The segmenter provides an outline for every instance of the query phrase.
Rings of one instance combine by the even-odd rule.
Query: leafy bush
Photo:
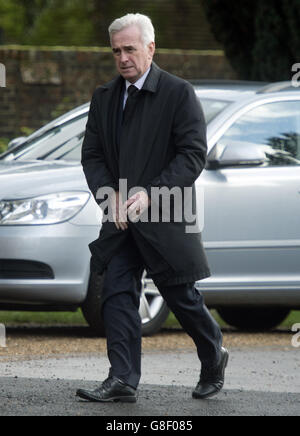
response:
[[[7,144],[8,146],[9,139],[5,138],[0,138],[0,154],[4,152],[7,148]]]
[[[266,0],[262,1],[256,0],[244,0],[242,5],[234,0],[201,0],[215,37],[224,47],[225,52],[233,67],[242,79],[271,81],[284,80],[290,80],[292,75],[291,68],[293,64],[299,62],[300,42],[300,15],[299,0]]]

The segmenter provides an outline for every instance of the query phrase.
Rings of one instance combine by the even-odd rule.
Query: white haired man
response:
[[[202,366],[200,380],[193,393],[193,398],[205,398],[220,392],[224,383],[224,374],[228,359],[228,351],[222,347],[222,335],[219,327],[205,306],[202,295],[195,287],[195,281],[208,277],[210,273],[202,243],[200,232],[187,233],[185,217],[180,223],[171,218],[167,223],[160,214],[160,220],[142,219],[149,215],[154,205],[153,189],[178,187],[181,191],[190,188],[192,204],[196,202],[194,183],[205,166],[207,149],[205,123],[202,111],[193,89],[189,83],[162,70],[153,61],[155,46],[154,28],[150,19],[142,14],[129,14],[114,21],[109,28],[112,49],[119,76],[111,82],[97,89],[93,94],[82,152],[82,166],[91,191],[102,208],[104,203],[97,194],[101,188],[111,188],[111,194],[109,200],[113,219],[103,222],[99,238],[90,244],[91,257],[91,269],[103,275],[103,286],[101,315],[105,326],[108,356],[111,365],[108,378],[94,391],[78,389],[77,396],[92,401],[111,401],[136,402],[137,390],[141,375],[141,323],[139,308],[142,274],[145,269],[186,332],[194,339]],[[118,186],[121,179],[126,179],[128,191],[139,186],[134,194],[125,198]]]

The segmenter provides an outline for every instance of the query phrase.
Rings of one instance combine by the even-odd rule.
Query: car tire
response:
[[[223,320],[230,325],[235,327],[243,331],[267,331],[277,326],[286,318],[290,311],[288,308],[266,307],[224,307],[217,309],[217,311]]]
[[[142,321],[142,332],[143,336],[148,336],[153,335],[159,331],[166,320],[170,312],[165,302],[159,293],[152,280],[147,278],[146,273],[144,273],[142,280],[142,288],[140,310],[140,314]],[[105,337],[105,330],[101,314],[101,299],[104,276],[96,273],[92,272],[90,277],[87,297],[81,308],[84,317],[94,333],[98,336]]]
[[[105,337],[105,330],[101,315],[101,299],[102,291],[104,276],[91,271],[89,282],[88,290],[86,299],[81,307],[82,312],[85,319],[95,334],[100,337]]]

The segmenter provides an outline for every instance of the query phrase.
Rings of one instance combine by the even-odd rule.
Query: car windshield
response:
[[[81,150],[87,119],[87,113],[85,115],[78,117],[58,126],[55,126],[48,130],[44,131],[41,135],[33,137],[31,140],[28,140],[12,149],[7,151],[0,156],[0,159],[7,161],[10,160],[57,160],[80,161]]]
[[[202,106],[206,123],[207,124],[210,122],[222,111],[231,103],[231,101],[227,101],[208,98],[199,97],[199,100]]]
[[[41,135],[34,135],[24,142],[8,150],[0,155],[0,159],[5,161],[18,160],[24,161],[29,160],[57,160],[74,161],[79,162],[81,158],[81,149],[87,121],[87,112],[65,122],[42,131]],[[207,124],[219,114],[225,107],[232,102],[210,98],[199,97],[204,113],[205,119]]]

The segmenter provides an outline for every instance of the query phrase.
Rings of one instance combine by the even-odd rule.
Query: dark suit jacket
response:
[[[187,82],[160,69],[154,63],[142,89],[138,94],[134,111],[128,122],[123,125],[121,133],[118,129],[118,118],[121,95],[125,80],[120,76],[109,83],[96,89],[92,98],[82,151],[82,165],[90,190],[96,198],[98,188],[106,186],[118,190],[119,179],[127,179],[128,189],[136,186],[144,187],[151,196],[151,187],[179,187],[182,191],[185,186],[192,189],[190,200],[195,210],[196,201],[194,183],[205,166],[207,149],[206,138],[206,127],[202,110],[192,86]],[[208,277],[210,273],[203,247],[200,233],[186,233],[187,221],[177,222],[171,218],[171,222],[163,222],[160,215],[160,222],[145,222],[129,223],[129,229],[125,231],[117,230],[114,223],[108,222],[103,223],[98,239],[89,245],[92,254],[91,267],[101,273],[113,255],[118,249],[130,231],[143,256],[149,274],[157,284],[162,283],[166,285],[185,283]],[[151,208],[146,213],[151,213]]]

